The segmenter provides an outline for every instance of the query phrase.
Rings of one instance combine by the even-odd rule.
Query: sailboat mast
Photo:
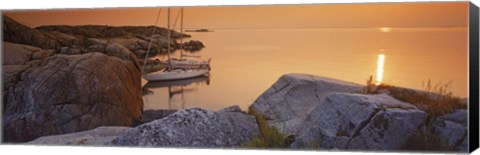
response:
[[[181,32],[180,41],[180,47],[181,45],[180,50],[180,59],[183,59],[183,7],[181,7],[181,24],[180,28]]]
[[[170,46],[171,35],[170,32],[170,8],[168,8],[167,19],[167,54],[169,66],[168,68],[170,68],[172,65],[170,59],[171,61],[170,54],[170,49],[171,51]]]

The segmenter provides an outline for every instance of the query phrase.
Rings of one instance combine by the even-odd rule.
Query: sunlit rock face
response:
[[[260,134],[255,118],[240,112],[235,112],[225,111],[215,112],[199,108],[192,108],[179,111],[164,118],[147,123],[128,130],[117,138],[112,141],[109,145],[134,146],[157,146],[180,147],[237,147],[252,140],[256,136]]]
[[[339,92],[359,93],[362,92],[363,87],[360,85],[348,82],[328,78],[302,74],[286,74],[279,78],[272,86],[256,99],[256,100],[251,106],[256,112],[265,116],[270,119],[268,122],[278,128],[285,133],[290,134],[295,134],[302,122],[309,113],[318,105],[324,103],[325,97],[332,93]]]
[[[125,60],[115,57],[111,57],[101,53],[94,52],[80,55],[56,55],[30,66],[21,73],[16,75],[16,83],[8,84],[10,88],[4,88],[6,94],[4,100],[3,127],[4,142],[19,142],[31,140],[38,137],[47,135],[68,133],[86,130],[106,125],[129,126],[133,125],[141,119],[143,104],[140,88],[140,73],[134,62]]]
[[[293,141],[289,147],[293,149],[303,149],[308,148],[329,150],[333,149],[346,150],[407,150],[416,149],[433,151],[437,150],[468,151],[467,118],[467,109],[459,109],[443,116],[432,116],[426,113],[424,106],[404,102],[394,98],[387,92],[376,94],[361,94],[363,86],[331,79],[301,74],[288,74],[283,76],[258,98],[250,108],[256,112],[265,116],[269,125],[274,127],[286,135],[295,137]],[[424,142],[420,141],[425,138],[425,133],[431,134],[427,136],[441,137],[443,141],[437,143],[446,148],[422,148],[426,146],[411,146]],[[427,94],[436,96],[429,92],[404,88],[397,88],[391,93],[416,94]]]

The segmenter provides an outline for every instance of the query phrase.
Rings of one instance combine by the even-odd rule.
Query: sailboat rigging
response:
[[[168,8],[167,17],[167,49],[167,56],[168,58],[167,63],[167,67],[163,70],[158,71],[146,74],[142,77],[148,81],[156,81],[175,80],[184,79],[196,77],[204,75],[208,75],[210,69],[205,67],[201,66],[197,68],[183,68],[175,67],[175,65],[171,62],[173,62],[171,57],[170,54],[171,49],[170,44],[171,39],[170,22],[170,8]],[[147,51],[148,55],[149,51]]]
[[[189,59],[183,58],[186,57],[194,58],[198,58],[201,56],[190,55],[184,54],[183,43],[183,37],[182,35],[180,38],[180,49],[179,47],[180,53],[180,58],[178,59],[176,58],[168,59],[167,64],[174,68],[181,68],[185,69],[198,68],[206,68],[210,69],[210,63],[211,59],[207,60]],[[179,12],[180,16],[180,32],[183,36],[183,20],[184,14],[183,7],[181,7]],[[178,13],[177,16],[178,18]],[[175,24],[176,26],[176,21]]]

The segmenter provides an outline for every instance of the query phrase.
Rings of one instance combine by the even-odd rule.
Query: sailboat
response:
[[[187,69],[183,68],[176,68],[172,67],[171,61],[168,61],[169,64],[165,69],[158,71],[146,74],[142,77],[148,81],[160,81],[173,80],[186,79],[200,76],[204,75],[208,75],[210,70],[209,68],[191,68]],[[167,51],[168,60],[171,60],[170,55],[170,41],[171,35],[169,30],[167,33],[168,46]],[[168,15],[167,29],[170,30],[170,8],[168,8]]]
[[[187,59],[183,57],[187,57],[198,58],[201,56],[193,55],[188,55],[183,53],[183,49],[181,46],[180,50],[180,58],[173,58],[166,61],[168,62],[164,63],[168,66],[168,65],[173,68],[182,68],[186,69],[199,68],[206,68],[210,69],[210,64],[211,58],[207,60],[203,60]],[[183,7],[181,7],[179,12],[181,16],[179,17],[181,18],[180,29],[181,34],[183,34]],[[182,47],[183,45],[183,39],[181,36],[180,41],[180,43]]]

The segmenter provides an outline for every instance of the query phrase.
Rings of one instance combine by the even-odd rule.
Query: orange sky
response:
[[[327,4],[305,5],[272,5],[250,6],[237,6],[185,7],[185,28],[281,28],[304,27],[407,27],[467,27],[468,2],[431,2],[429,3],[421,2],[419,3],[380,3],[358,4]],[[99,9],[65,10],[5,11],[4,13],[20,22],[33,27],[41,25],[51,25],[55,24],[78,25],[92,24],[105,25],[153,25],[157,14],[158,8],[122,8],[118,9]],[[162,9],[162,13],[159,25],[165,27],[166,17],[166,9]],[[178,9],[174,8],[171,15],[173,20]]]

